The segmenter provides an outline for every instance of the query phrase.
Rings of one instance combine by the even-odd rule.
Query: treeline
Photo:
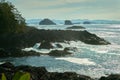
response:
[[[21,16],[20,12],[16,9],[14,5],[11,4],[13,3],[7,2],[4,0],[0,0],[0,33],[16,33],[23,32],[26,24],[25,21],[25,19]]]

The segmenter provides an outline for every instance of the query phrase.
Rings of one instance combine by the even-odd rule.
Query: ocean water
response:
[[[87,28],[86,29],[86,30],[97,35],[102,38],[103,38],[111,43],[110,45],[92,45],[86,44],[80,41],[67,41],[59,43],[60,44],[63,46],[63,48],[59,48],[55,47],[54,50],[56,49],[61,50],[63,50],[65,46],[66,47],[75,47],[78,49],[69,51],[73,53],[74,54],[63,57],[53,57],[45,55],[39,56],[16,58],[11,58],[13,57],[8,58],[4,58],[0,59],[0,62],[9,61],[16,65],[24,65],[41,66],[45,66],[48,71],[53,72],[63,72],[70,71],[75,72],[79,74],[82,74],[87,75],[93,77],[99,77],[105,75],[116,73],[120,73],[120,25],[110,24],[91,24],[87,25],[80,25]],[[34,25],[39,29],[49,29],[66,30],[66,27],[70,27],[69,25],[65,26],[61,25],[49,26],[44,26]],[[45,53],[49,52],[54,49],[49,50],[41,49],[42,50],[36,48],[41,44],[39,43],[35,43],[35,46],[32,46],[29,48],[22,49],[27,51],[32,50]],[[54,45],[58,43],[58,42],[54,43],[51,43]],[[78,28],[77,30],[79,30]]]

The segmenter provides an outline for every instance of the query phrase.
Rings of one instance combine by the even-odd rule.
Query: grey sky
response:
[[[112,19],[116,20],[120,19],[120,0],[8,0],[13,3],[18,10],[22,13],[23,17],[27,18],[25,19],[38,18],[43,18],[60,19]]]

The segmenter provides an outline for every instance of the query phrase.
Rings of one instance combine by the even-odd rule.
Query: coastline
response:
[[[26,72],[30,73],[31,77],[31,80],[119,80],[120,78],[120,74],[113,74],[105,76],[101,76],[100,78],[92,78],[89,76],[84,75],[75,73],[76,72],[62,72],[64,73],[58,72],[48,72],[45,67],[37,67],[25,65],[15,66],[11,63],[10,62],[7,62],[0,64],[0,76],[3,72],[5,74],[8,80],[12,80],[12,78],[15,74],[15,73],[20,71],[21,72]]]

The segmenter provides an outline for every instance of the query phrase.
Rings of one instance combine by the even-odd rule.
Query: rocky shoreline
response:
[[[26,56],[35,56],[33,55],[37,56],[41,54],[33,51],[28,52],[22,51],[20,50],[23,49],[27,47],[31,47],[35,45],[35,43],[45,42],[47,42],[43,44],[43,47],[47,48],[51,48],[50,42],[56,42],[73,41],[81,41],[87,44],[96,45],[106,45],[110,44],[109,42],[99,37],[94,34],[92,34],[85,30],[84,31],[80,31],[64,30],[45,30],[43,29],[39,30],[35,28],[31,27],[26,27],[25,32],[23,33],[11,34],[13,33],[9,34],[0,34],[0,57],[17,57],[21,56],[19,57]],[[68,52],[62,51],[57,51],[58,53],[61,52],[66,53]],[[59,43],[58,46],[60,47]]]
[[[96,45],[105,45],[110,44],[109,42],[99,37],[94,34],[92,34],[85,30],[86,31],[79,31],[65,30],[67,31],[61,30],[40,30],[33,28],[27,28],[25,32],[24,33],[14,34],[0,34],[0,57],[15,57],[32,56],[39,56],[43,53],[40,53],[32,51],[27,52],[25,51],[20,50],[27,47],[30,47],[34,45],[35,43],[40,42],[46,42],[40,48],[52,48],[52,46],[50,44],[50,42],[61,42],[74,40],[74,41],[78,40],[83,42],[87,44]],[[37,67],[21,65],[22,66],[15,66],[12,64],[8,62],[7,63],[1,64],[0,67],[0,75],[3,73],[5,73],[7,80],[12,80],[12,78],[17,71],[28,72],[31,74],[31,80],[120,80],[120,74],[113,74],[106,76],[108,77],[103,76],[100,78],[94,79],[90,77],[85,75],[81,75],[74,72],[66,72],[62,73],[56,72],[49,72],[44,68],[46,67]],[[46,55],[58,57],[62,55],[61,54],[61,53],[65,53],[61,56],[70,55],[72,53],[66,52],[71,48],[66,48],[62,51],[56,50],[52,51]],[[58,47],[62,47],[61,45],[57,44]],[[57,55],[55,54],[56,52],[57,54]],[[49,47],[48,46],[49,44]]]
[[[27,47],[31,47],[35,45],[35,43],[38,43],[45,42],[41,48],[46,47],[44,48],[49,48],[53,47],[49,44],[52,42],[56,42],[73,41],[81,41],[87,44],[96,45],[106,45],[110,44],[109,42],[99,37],[94,34],[92,34],[85,30],[84,31],[80,31],[64,30],[42,30],[44,29],[39,30],[35,28],[31,27],[26,27],[25,32],[23,33],[11,34],[13,33],[9,34],[0,34],[0,57],[17,57],[21,56],[19,57],[26,56],[37,56],[41,54],[33,51],[28,52],[22,51],[20,50],[23,49]],[[58,53],[61,52],[66,53],[68,52],[62,51],[57,51]],[[60,47],[59,43],[58,46]]]
[[[64,73],[56,72],[48,72],[45,67],[41,67],[27,66],[23,65],[19,66],[15,66],[11,63],[9,62],[5,62],[7,63],[0,64],[0,76],[3,72],[7,78],[7,80],[12,80],[12,78],[15,74],[15,73],[20,71],[21,72],[29,72],[31,76],[31,80],[120,80],[120,74],[112,74],[107,76],[103,76],[99,78],[94,79],[88,76],[75,73],[76,72],[62,72]]]

